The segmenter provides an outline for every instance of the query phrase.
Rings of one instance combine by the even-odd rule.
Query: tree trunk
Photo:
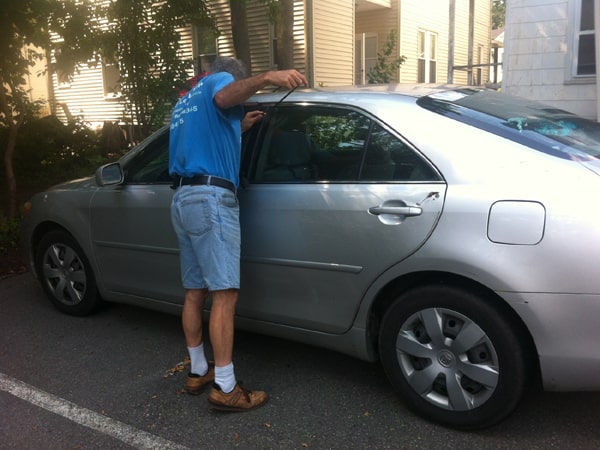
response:
[[[7,146],[4,152],[4,161],[8,195],[8,199],[7,210],[9,219],[17,217],[17,186],[13,163],[15,150],[17,141],[18,132],[24,121],[25,116],[24,113],[25,107],[18,99],[18,95],[15,94],[16,90],[14,86],[0,75],[0,111],[5,115],[4,124],[9,128]],[[14,117],[12,108],[10,106],[8,100],[6,86],[10,86],[12,92],[16,102],[17,117]]]
[[[16,146],[17,135],[19,126],[12,126],[9,128],[7,148],[5,150],[4,158],[5,172],[7,184],[8,198],[8,218],[15,218],[17,215],[17,188],[16,179],[13,166],[14,153]]]
[[[294,0],[281,0],[280,3],[279,15],[277,21],[277,65],[279,70],[294,69],[294,38],[293,34],[294,16]]]
[[[242,61],[245,65],[250,76],[252,70],[250,48],[248,36],[248,30],[246,4],[246,0],[229,0],[231,15],[232,34],[233,42],[236,58]]]

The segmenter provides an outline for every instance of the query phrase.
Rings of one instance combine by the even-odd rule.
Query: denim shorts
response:
[[[241,237],[239,219],[239,206],[236,194],[219,186],[201,186],[181,186],[175,192],[171,206],[171,217],[173,226],[179,241],[181,274],[184,289],[201,289],[206,288],[210,291],[229,289],[239,289],[240,281],[240,255]]]

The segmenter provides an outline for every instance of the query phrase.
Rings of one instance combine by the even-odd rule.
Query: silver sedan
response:
[[[369,361],[380,360],[394,389],[414,411],[433,421],[465,430],[492,426],[512,412],[532,382],[540,380],[548,390],[599,390],[600,382],[600,271],[600,214],[595,195],[600,191],[600,125],[560,110],[491,91],[470,88],[449,90],[420,87],[385,86],[380,87],[309,91],[256,95],[246,107],[266,111],[264,121],[244,135],[239,197],[242,232],[242,286],[236,321],[241,328],[336,350]],[[68,314],[91,314],[103,301],[128,303],[176,314],[181,312],[183,293],[180,280],[177,242],[170,223],[171,181],[168,172],[168,128],[156,133],[115,163],[98,168],[96,176],[63,184],[32,197],[23,229],[32,271],[54,305]]]

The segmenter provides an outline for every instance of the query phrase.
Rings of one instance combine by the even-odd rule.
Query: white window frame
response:
[[[419,69],[417,64],[417,83],[436,83],[437,81],[438,58],[439,46],[439,38],[438,33],[422,29],[417,29],[417,61],[424,61],[424,79],[422,82],[419,78]],[[430,80],[431,62],[435,63],[435,80]],[[431,54],[432,36],[435,36],[435,46],[433,50],[433,55]],[[418,36],[423,35],[423,52],[419,46],[420,40]]]
[[[596,46],[599,40],[597,35],[596,30],[588,30],[580,31],[582,0],[569,0],[568,47],[565,80],[569,83],[593,83],[596,79],[596,74],[577,74],[578,67],[579,41],[579,37],[583,35],[594,35]],[[597,9],[598,2],[592,0],[594,4],[594,9]],[[598,62],[596,59],[596,73],[598,72]],[[595,11],[596,15],[600,11]],[[595,53],[598,54],[598,48]]]
[[[201,42],[203,38],[201,28],[197,26],[194,26],[192,35],[193,55],[195,63],[194,71],[196,76],[202,74],[200,73],[208,72],[211,63],[219,54],[219,50],[217,36],[215,36],[212,44],[214,44],[214,52],[208,52],[210,53],[202,52],[205,46],[203,42]],[[207,59],[207,64],[201,66],[202,59]],[[207,44],[210,41],[206,41]]]
[[[269,53],[271,70],[278,70],[278,54],[277,49],[278,45],[277,26],[276,22],[269,24],[269,35],[270,49]]]
[[[368,83],[368,79],[367,74],[369,69],[377,63],[378,41],[378,37],[377,33],[371,32],[366,33],[360,33],[356,34],[355,41],[356,45],[355,52],[356,53],[355,60],[355,84],[363,85]],[[366,41],[369,39],[374,39],[375,43],[375,55],[366,55]]]

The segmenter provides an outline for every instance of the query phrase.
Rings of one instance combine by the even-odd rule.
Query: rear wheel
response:
[[[100,299],[98,294],[94,275],[89,263],[82,250],[73,237],[64,231],[56,230],[45,235],[40,242],[36,256],[36,268],[43,289],[56,308],[68,314],[80,316],[89,314],[95,311],[100,304]]]
[[[527,380],[527,362],[519,330],[503,310],[481,296],[455,287],[445,286],[428,286],[414,289],[402,295],[389,308],[382,321],[379,344],[382,363],[390,381],[410,408],[427,418],[448,426],[464,429],[484,428],[500,421],[512,412],[523,395]]]

